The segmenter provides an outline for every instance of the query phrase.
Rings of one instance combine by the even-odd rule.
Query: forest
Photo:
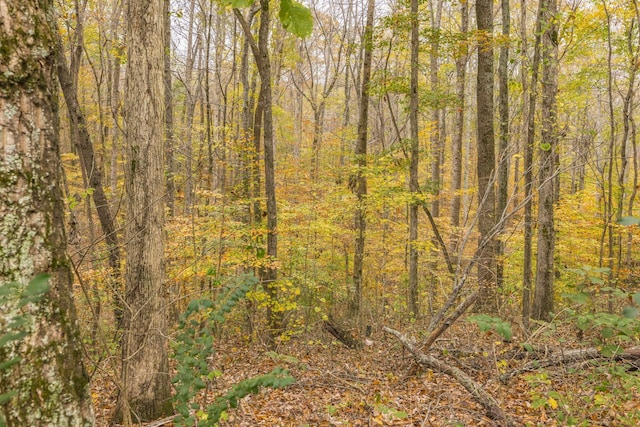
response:
[[[0,0],[0,426],[640,426],[640,175],[637,122],[640,118],[640,4],[635,0]]]

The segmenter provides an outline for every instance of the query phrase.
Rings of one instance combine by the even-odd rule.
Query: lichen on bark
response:
[[[9,323],[18,316],[32,319],[27,325],[27,337],[0,347],[0,361],[9,360],[19,354],[21,362],[0,372],[0,393],[14,392],[13,397],[0,410],[9,426],[93,426],[93,415],[82,358],[72,297],[72,278],[66,254],[63,202],[60,189],[56,86],[51,26],[47,24],[52,15],[52,0],[0,0],[0,286],[14,281],[25,285],[36,273],[49,273],[51,290],[41,301],[20,306],[16,299],[4,300],[0,307],[0,336]]]

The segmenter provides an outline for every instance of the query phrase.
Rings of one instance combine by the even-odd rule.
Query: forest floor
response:
[[[205,404],[242,379],[266,373],[279,366],[287,368],[297,380],[293,385],[279,390],[264,389],[258,394],[244,398],[238,408],[230,410],[222,426],[493,426],[500,425],[487,417],[484,410],[460,384],[443,374],[415,367],[412,357],[395,338],[380,331],[373,331],[372,343],[360,350],[350,350],[319,329],[316,333],[291,339],[274,354],[259,344],[225,340],[217,345],[217,353],[210,365],[225,373],[214,381],[200,403]],[[576,425],[601,426],[635,426],[640,418],[640,377],[637,372],[611,375],[621,364],[616,361],[547,368],[516,376],[505,384],[498,380],[499,375],[526,363],[516,337],[512,343],[503,342],[494,334],[482,334],[475,325],[458,321],[428,353],[463,370],[482,385],[518,424],[535,426]],[[99,374],[92,383],[98,426],[107,426],[115,401],[115,393],[107,400],[104,395],[114,388]]]

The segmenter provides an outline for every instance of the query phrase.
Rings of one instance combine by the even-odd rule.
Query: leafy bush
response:
[[[467,318],[467,320],[476,323],[482,332],[487,332],[494,330],[499,335],[506,341],[511,341],[513,334],[512,329],[510,323],[504,320],[497,317],[493,317],[485,314],[476,314],[478,315],[473,315]]]
[[[292,384],[294,380],[285,369],[277,368],[267,374],[244,380],[235,385],[223,395],[216,398],[214,402],[203,408],[194,400],[200,391],[207,388],[206,383],[222,375],[220,371],[209,369],[208,360],[214,353],[213,338],[215,328],[224,322],[226,316],[236,305],[259,282],[254,276],[248,274],[234,278],[215,301],[201,299],[192,301],[180,319],[179,330],[175,346],[174,358],[177,362],[177,373],[173,380],[176,391],[174,398],[175,406],[178,413],[175,419],[176,426],[194,425],[203,426],[215,426],[228,408],[235,408],[243,397],[257,392],[262,387],[280,388]]]
[[[4,311],[9,307],[17,312],[14,314],[10,314],[6,324],[0,325],[0,354],[5,354],[5,349],[13,342],[23,339],[29,332],[29,330],[33,323],[33,317],[28,313],[21,311],[27,304],[39,302],[50,289],[49,281],[49,275],[45,274],[39,274],[29,282],[26,286],[17,282],[11,282],[0,286],[0,308]],[[16,356],[0,362],[0,375],[22,361],[21,356]],[[6,404],[18,392],[10,390],[0,393],[0,405]],[[0,427],[6,426],[6,421],[0,413]]]
[[[640,320],[638,316],[638,307],[640,303],[640,292],[631,293],[618,289],[607,287],[601,289],[601,291],[610,293],[613,298],[618,300],[619,305],[625,306],[620,313],[594,312],[579,309],[584,305],[589,305],[593,297],[589,294],[583,292],[563,294],[563,297],[573,302],[578,307],[567,309],[571,319],[581,332],[591,332],[594,336],[594,342],[606,356],[610,356],[622,350],[621,346],[625,343],[635,341],[640,335]]]

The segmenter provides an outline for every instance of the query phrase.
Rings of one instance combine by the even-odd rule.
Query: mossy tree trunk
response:
[[[0,331],[4,331],[8,323],[17,317],[30,317],[34,322],[27,328],[28,336],[0,347],[0,361],[7,361],[19,355],[22,361],[8,369],[0,370],[0,394],[14,391],[13,397],[0,408],[7,424],[11,426],[93,426],[93,414],[87,386],[88,380],[82,364],[82,356],[72,296],[72,279],[69,262],[66,256],[66,237],[64,227],[64,208],[61,186],[55,70],[54,34],[52,2],[41,0],[0,0],[0,139],[0,286],[14,281],[24,284],[38,273],[49,273],[51,290],[41,301],[20,307],[10,301],[0,306]]]
[[[554,188],[554,178],[556,171],[553,152],[557,149],[558,140],[557,121],[558,62],[558,25],[555,18],[557,11],[557,0],[545,0],[541,5],[541,28],[545,29],[542,38],[542,116],[541,141],[539,155],[538,226],[535,289],[532,312],[532,318],[540,320],[551,320],[553,309],[553,296],[555,271],[554,262],[555,247],[554,206],[555,199]]]

